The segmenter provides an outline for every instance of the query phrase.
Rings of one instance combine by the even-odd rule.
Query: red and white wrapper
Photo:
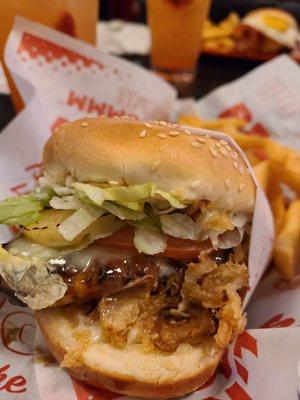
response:
[[[289,55],[281,55],[257,68],[233,82],[223,85],[197,101],[191,99],[181,101],[177,113],[197,113],[201,118],[210,119],[225,117],[238,117],[246,120],[248,125],[244,128],[248,134],[256,134],[265,137],[271,137],[286,146],[300,150],[300,67]]]
[[[170,119],[174,109],[175,93],[171,87],[152,74],[123,60],[108,56],[81,42],[18,17],[8,41],[6,52],[6,61],[27,106],[0,135],[0,198],[21,194],[33,188],[38,176],[43,145],[53,130],[63,122],[86,116],[131,114],[141,119]],[[292,289],[271,274],[259,285],[254,298],[250,298],[269,260],[274,234],[271,211],[261,188],[257,186],[257,193],[249,256],[250,289],[245,299],[249,312],[249,329],[238,338],[229,348],[216,375],[205,385],[188,397],[195,400],[297,399],[297,367],[300,350],[300,329],[288,326],[297,325],[297,301],[300,294],[296,283]],[[94,390],[70,378],[52,359],[38,329],[32,311],[12,305],[0,294],[0,315],[1,321],[0,344],[1,353],[0,366],[0,400],[108,400],[128,397],[101,390]],[[196,133],[221,136],[244,157],[237,145],[229,138],[221,134],[188,128]],[[6,227],[0,230],[0,238],[2,243],[10,239],[12,234]],[[250,175],[252,170],[248,164]]]

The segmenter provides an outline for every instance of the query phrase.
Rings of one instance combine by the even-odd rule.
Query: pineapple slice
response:
[[[24,237],[33,242],[44,246],[51,247],[56,247],[73,246],[79,244],[83,237],[85,233],[83,232],[79,235],[72,241],[68,241],[59,233],[58,228],[61,223],[67,218],[74,213],[74,210],[58,210],[51,209],[45,210],[41,213],[41,218],[36,222],[30,225],[23,229],[23,233]]]

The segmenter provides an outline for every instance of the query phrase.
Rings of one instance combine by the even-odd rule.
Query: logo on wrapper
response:
[[[241,378],[245,385],[247,385],[249,376],[249,372],[246,367],[242,364],[243,354],[243,350],[251,353],[254,357],[258,358],[258,347],[256,338],[246,331],[237,338],[230,352],[226,349],[219,367],[219,373],[214,375],[209,381],[198,389],[200,392],[209,388],[214,390],[213,386],[218,387],[218,379],[222,379],[230,380],[230,385],[224,389],[222,393],[226,393],[230,400],[250,400],[252,399],[247,392],[247,389],[240,384],[235,377],[236,375]],[[205,400],[220,400],[219,397],[214,397],[210,396],[202,399]]]
[[[34,351],[35,321],[33,314],[23,311],[18,311],[10,312],[13,308],[10,304],[6,303],[4,296],[0,296],[1,322],[1,329],[0,333],[1,343],[1,351],[2,355],[0,363],[0,398],[2,398],[1,393],[5,393],[12,394],[12,399],[22,398],[21,394],[27,391],[27,381],[24,376],[16,372],[16,365],[11,363],[11,358],[6,356],[6,353],[12,353],[14,357],[32,357]]]
[[[219,118],[227,118],[234,117],[239,118],[244,120],[248,123],[244,133],[251,135],[257,135],[263,137],[269,137],[270,135],[267,129],[262,123],[253,121],[253,117],[252,113],[247,106],[243,103],[239,103],[227,109],[219,114]]]

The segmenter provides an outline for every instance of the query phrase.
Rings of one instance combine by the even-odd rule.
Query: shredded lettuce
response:
[[[63,221],[61,225],[57,228],[59,232],[66,240],[71,241],[75,238],[105,212],[97,207],[89,206],[87,205],[82,207],[76,211],[69,217]]]
[[[227,249],[235,247],[241,244],[244,234],[244,229],[240,228],[236,228],[236,229],[229,231],[227,231],[222,234],[218,236],[218,242],[217,247],[221,249]]]
[[[22,225],[26,226],[38,220],[40,213],[49,203],[54,194],[54,193],[51,189],[47,189],[43,190],[40,189],[35,192],[29,193],[29,194],[11,198],[9,198],[0,202],[0,224],[13,225]]]
[[[61,197],[55,196],[50,200],[49,204],[53,209],[64,210],[72,209],[74,210],[79,209],[82,205],[81,201],[73,195],[69,195],[71,196],[65,196]]]
[[[198,239],[199,234],[197,231],[197,224],[186,214],[175,213],[171,214],[160,215],[160,221],[162,226],[162,230],[164,233],[178,238],[194,240]]]
[[[118,204],[120,204],[125,207],[131,210],[136,211],[143,211],[144,207],[144,203],[142,202],[137,202],[133,203],[127,202],[121,202],[123,203],[118,202]]]
[[[106,201],[110,201],[127,208],[137,211],[142,211],[146,201],[150,202],[158,196],[168,201],[172,207],[181,209],[187,206],[169,193],[163,191],[156,188],[155,184],[149,183],[142,185],[135,185],[126,187],[119,186],[108,188],[101,188],[93,185],[76,182],[71,185],[76,189],[78,197],[82,197],[82,194],[86,195],[92,202],[100,206]]]
[[[171,206],[176,208],[181,209],[187,207],[185,206],[187,205],[180,201],[172,195],[170,193],[157,189],[155,189],[154,193],[160,196],[169,202]]]
[[[105,200],[115,201],[119,203],[135,203],[145,199],[153,197],[155,185],[151,183],[146,184],[129,186],[127,187],[119,186],[103,189],[104,193]]]
[[[123,227],[125,223],[119,220],[115,217],[112,215],[104,215],[97,219],[88,229],[88,238],[90,242],[110,236],[115,232]]]
[[[228,213],[216,210],[209,210],[200,214],[195,221],[184,212],[177,211],[188,206],[169,193],[159,189],[152,183],[129,186],[109,186],[105,185],[101,187],[91,184],[70,181],[66,186],[57,186],[48,179],[39,178],[41,187],[32,193],[0,202],[0,223],[11,225],[17,224],[26,226],[35,222],[40,218],[41,212],[45,207],[61,210],[74,210],[75,212],[62,222],[58,228],[59,232],[67,241],[71,241],[83,232],[85,240],[93,240],[110,235],[126,223],[124,221],[135,227],[134,243],[139,252],[143,252],[147,254],[156,254],[162,252],[166,246],[166,238],[164,234],[179,238],[193,240],[203,240],[210,239],[214,247],[227,248],[232,247],[242,240],[244,227],[250,219],[249,215],[242,213]]]
[[[90,200],[91,200],[100,207],[104,201],[112,201],[125,206],[129,208],[136,209],[140,209],[140,207],[137,203],[148,198],[152,197],[154,189],[154,185],[150,183],[142,185],[136,185],[127,187],[119,186],[108,188],[101,188],[93,185],[81,183],[72,183],[72,185],[75,189],[86,194]]]
[[[139,227],[150,230],[154,231],[161,232],[161,225],[158,219],[158,221],[152,218],[147,216],[148,217],[146,217],[139,221],[135,220],[136,221],[129,221],[129,224],[135,227]]]
[[[118,205],[108,201],[104,201],[101,207],[112,214],[118,217],[119,219],[124,220],[142,220],[146,215],[144,212],[140,211],[135,211],[127,208],[123,206]]]
[[[167,245],[166,237],[162,233],[153,231],[139,227],[135,229],[134,244],[139,253],[143,253],[151,255],[157,254],[162,252],[166,249]]]
[[[101,206],[105,200],[103,193],[103,189],[100,188],[89,184],[86,184],[77,182],[72,184],[72,186],[80,193],[74,193],[79,195],[79,197],[82,197],[82,194],[86,195],[92,202],[99,206]]]
[[[39,184],[41,188],[46,188],[51,189],[59,196],[65,196],[70,195],[74,193],[74,189],[69,186],[60,186],[55,184],[50,178],[45,176],[41,176],[39,179]]]
[[[241,228],[245,226],[251,219],[249,214],[241,212],[233,213],[232,211],[229,216],[230,220],[235,227]]]

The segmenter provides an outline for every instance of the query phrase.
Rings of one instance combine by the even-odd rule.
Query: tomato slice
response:
[[[167,236],[167,246],[164,252],[157,255],[176,259],[186,259],[197,258],[199,254],[203,251],[212,249],[212,246],[210,240],[203,241],[201,242],[197,242],[190,240],[181,239],[169,236]],[[131,227],[126,227],[103,239],[99,239],[95,242],[101,246],[112,247],[118,249],[131,251],[136,250],[133,242],[134,234],[134,229]]]

